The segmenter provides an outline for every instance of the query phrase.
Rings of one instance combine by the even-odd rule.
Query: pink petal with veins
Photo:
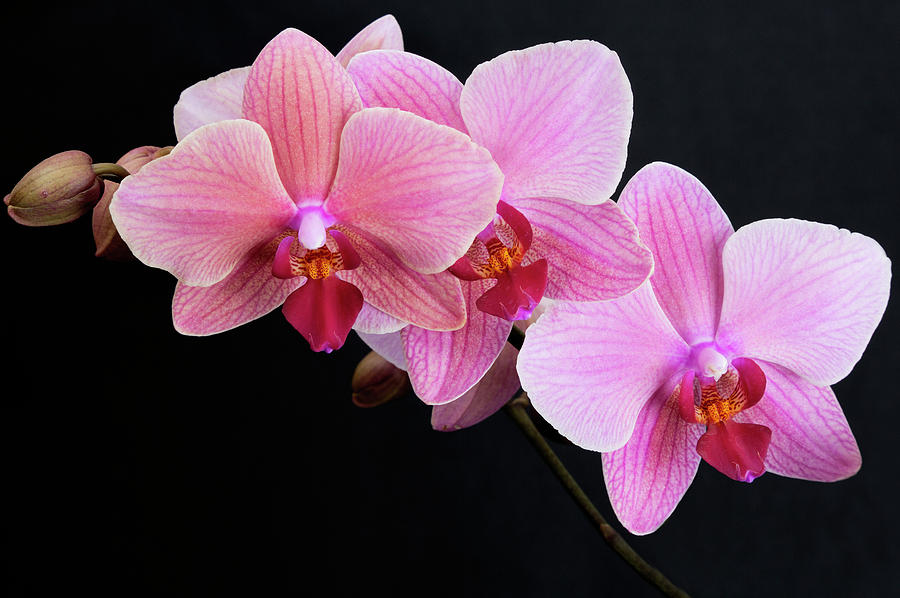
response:
[[[466,298],[468,315],[465,325],[458,330],[450,332],[435,332],[412,326],[403,329],[407,368],[414,391],[426,404],[435,405],[446,403],[458,398],[472,387],[487,372],[502,350],[512,326],[511,322],[497,318],[475,309],[473,304],[492,281],[463,282],[463,292]]]
[[[653,270],[653,257],[638,237],[637,230],[613,200],[590,206],[577,204],[566,200],[530,198],[515,200],[513,205],[528,218],[534,232],[533,246],[525,260],[546,258],[549,264],[546,295],[554,299],[589,301],[612,299],[627,294],[642,284]]]
[[[182,92],[174,108],[174,123],[177,140],[181,140],[194,130],[204,125],[225,120],[242,118],[242,107],[244,87],[250,71],[250,66],[230,70],[190,86]]]
[[[476,67],[466,82],[460,100],[461,113],[472,139],[489,150],[506,177],[504,196],[507,200],[528,197],[559,197],[586,204],[599,203],[611,197],[623,173],[632,118],[632,94],[629,82],[616,54],[595,41],[563,41],[506,53]]]
[[[553,304],[528,331],[518,361],[518,375],[536,410],[569,440],[584,448],[605,452],[620,449],[630,438],[639,414],[658,388],[684,367],[691,351],[668,321],[655,299],[649,284],[645,283],[629,295],[605,302],[579,303],[558,302]]]
[[[339,221],[365,232],[369,238],[378,239],[411,268],[424,273],[436,273],[445,270],[467,251],[474,237],[492,220],[500,193],[503,177],[487,151],[477,146],[464,134],[401,110],[386,108],[367,108],[351,117],[342,134],[340,163],[333,187],[324,208]]]
[[[251,68],[243,94],[243,117],[261,124],[271,139],[277,166],[287,191],[298,204],[321,202],[331,186],[337,165],[342,130],[349,117],[362,107],[355,87],[347,72],[321,44],[311,37],[295,29],[287,29],[274,38],[262,51]]]
[[[435,274],[421,274],[405,266],[393,252],[382,243],[372,239],[360,232],[343,226],[342,231],[346,234],[361,257],[362,265],[355,270],[339,271],[337,276],[357,286],[362,292],[367,303],[394,318],[433,330],[455,330],[462,326],[466,318],[466,309],[459,281],[446,271]]]
[[[643,242],[652,252],[655,263],[651,284],[663,310],[684,339],[690,344],[713,339],[721,308],[723,287],[721,253],[726,241],[734,231],[725,213],[702,183],[686,171],[668,164],[657,162],[644,167],[627,183],[619,199],[619,207],[634,221]]]
[[[431,421],[432,428],[439,431],[453,431],[475,425],[500,410],[513,396],[519,387],[519,382],[515,369],[518,351],[510,345],[506,344],[495,362],[478,383],[460,397],[449,403],[433,406]]]
[[[283,280],[272,276],[273,249],[268,245],[263,248],[250,254],[223,280],[211,286],[203,287],[188,286],[180,282],[176,286],[173,302],[173,320],[176,330],[185,335],[208,335],[226,331],[263,316],[280,306],[290,294],[306,280],[302,276]]]
[[[354,329],[359,333],[380,334],[384,334],[398,331],[409,324],[408,323],[393,317],[367,303],[365,303],[354,325]]]
[[[187,285],[208,286],[224,279],[246,255],[281,232],[296,210],[279,179],[268,138],[260,125],[244,120],[232,120],[207,125],[195,131],[178,144],[168,156],[150,162],[136,174],[124,178],[111,203],[110,212],[117,229],[136,257],[147,265],[166,269]]]
[[[861,356],[885,310],[890,288],[890,262],[877,242],[868,237],[829,225],[805,221],[772,219],[755,222],[740,229],[726,243],[723,256],[725,291],[717,342],[730,348],[733,353],[766,360],[786,367],[818,387],[833,384],[847,375]]]
[[[672,389],[670,384],[659,388],[652,399],[642,409],[630,439],[623,448],[602,455],[603,471],[610,502],[620,522],[633,534],[642,535],[653,532],[670,516],[694,479],[700,460],[695,448],[698,439],[704,431],[704,426],[687,424],[680,418],[677,405],[670,397]]]
[[[832,390],[828,387],[815,387],[787,369],[764,362],[760,362],[768,382],[764,399],[752,409],[737,414],[734,420],[764,425],[773,431],[765,463],[766,468],[773,473],[784,476],[809,480],[831,482],[851,477],[859,470],[861,463],[860,451],[846,418]]]
[[[343,345],[363,304],[363,294],[354,286],[332,275],[322,279],[307,279],[306,284],[295,290],[285,301],[282,311],[288,321],[309,343],[313,351],[330,353]]]
[[[401,28],[393,15],[388,14],[377,19],[368,25],[353,37],[341,50],[335,57],[342,66],[347,67],[349,62],[358,54],[381,49],[402,51],[404,47]]]
[[[463,86],[454,75],[439,65],[427,59],[408,52],[384,50],[377,50],[357,56],[349,64],[348,71],[356,84],[364,105],[368,107],[379,107],[398,108],[410,112],[439,124],[446,125],[466,133],[459,107],[459,100]]]

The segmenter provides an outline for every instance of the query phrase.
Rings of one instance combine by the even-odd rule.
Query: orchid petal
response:
[[[463,87],[462,83],[451,73],[439,65],[423,57],[407,52],[387,50],[377,50],[354,57],[347,68],[356,85],[365,107],[378,107],[397,108],[410,112],[439,124],[447,125],[465,133],[466,129],[459,108],[459,100]]]
[[[392,317],[432,330],[455,330],[462,326],[466,318],[464,298],[458,280],[446,271],[435,274],[421,274],[407,267],[384,244],[348,227],[341,227],[344,233],[352,243],[362,260],[360,268],[337,272],[338,276],[360,288],[367,302]]]
[[[466,82],[460,100],[461,113],[472,139],[489,150],[506,176],[505,200],[532,197],[559,197],[586,204],[599,203],[611,197],[623,173],[632,118],[632,92],[626,75],[616,54],[601,44],[591,41],[565,41],[538,45],[524,50],[508,52],[476,67]]]
[[[642,242],[652,251],[655,264],[651,282],[658,300],[669,320],[689,344],[710,340],[714,337],[722,300],[722,277],[721,254],[725,242],[734,231],[725,213],[702,183],[686,171],[671,165],[657,162],[644,167],[627,183],[620,196],[619,205],[638,228]]]
[[[393,15],[388,14],[377,19],[365,27],[346,44],[336,56],[337,61],[346,68],[353,58],[361,53],[382,49],[402,51],[404,47],[402,33],[399,24]]]
[[[809,480],[831,482],[851,477],[859,470],[861,463],[860,451],[846,418],[832,390],[828,387],[816,387],[788,370],[762,361],[760,365],[767,379],[765,398],[751,409],[743,411],[735,416],[736,420],[764,425],[773,431],[765,462],[766,468],[773,473],[784,476]]]
[[[307,279],[306,283],[294,291],[285,301],[282,312],[288,321],[309,343],[313,351],[330,353],[343,345],[364,303],[362,294],[358,288],[334,276],[329,276],[322,279]]]
[[[511,329],[512,323],[484,313],[474,307],[475,302],[493,281],[463,282],[463,293],[466,298],[468,315],[465,325],[458,330],[450,332],[435,332],[412,326],[403,330],[407,365],[414,391],[426,404],[435,405],[449,402],[461,396],[483,377],[501,352]]]
[[[333,181],[337,164],[342,129],[350,116],[362,107],[355,87],[347,72],[321,44],[311,37],[295,29],[287,29],[274,38],[261,52],[250,70],[243,95],[243,116],[263,126],[271,139],[276,163],[286,189],[298,204],[322,201]]]
[[[519,387],[519,381],[515,371],[516,359],[518,352],[514,347],[507,343],[494,363],[482,379],[464,394],[450,403],[434,406],[432,410],[431,424],[434,429],[440,431],[453,431],[475,425],[498,411],[511,399]]]
[[[244,87],[250,71],[250,66],[230,70],[195,84],[182,91],[174,109],[174,122],[176,138],[180,141],[191,132],[204,125],[225,120],[239,119],[243,117],[242,107]]]
[[[611,299],[627,294],[642,284],[653,270],[653,257],[640,240],[637,230],[615,202],[607,201],[597,205],[586,206],[558,199],[530,198],[517,200],[513,203],[528,219],[534,231],[534,240],[530,259],[546,258],[550,265],[546,293],[550,298],[579,301],[590,301]]]
[[[124,179],[111,202],[110,211],[117,230],[138,259],[150,266],[166,269],[187,285],[208,286],[224,279],[246,255],[281,232],[296,210],[295,205],[287,195],[277,173],[268,138],[260,125],[244,120],[232,120],[207,125],[191,133],[166,156],[150,162],[137,173]]]
[[[829,225],[797,220],[772,219],[755,222],[738,230],[725,245],[723,257],[725,292],[717,342],[736,354],[763,359],[786,367],[818,387],[833,384],[847,375],[861,356],[885,310],[890,288],[890,263],[881,247],[871,238]]]
[[[642,535],[655,531],[672,513],[694,479],[700,460],[695,448],[698,439],[704,431],[703,426],[684,423],[680,417],[677,403],[671,396],[669,385],[662,385],[641,411],[630,439],[623,448],[602,455],[603,471],[610,502],[620,522],[633,534]]]
[[[371,238],[377,238],[393,251],[408,266],[425,274],[444,271],[467,251],[474,238],[493,218],[502,185],[502,175],[486,150],[477,146],[465,135],[448,127],[438,125],[407,112],[388,108],[367,108],[349,118],[341,139],[341,157],[333,188],[325,204],[326,211],[342,222],[364,231]]]
[[[407,366],[403,338],[400,331],[383,334],[373,334],[357,331],[358,336],[374,351],[380,355],[396,367],[403,370],[407,370]]]
[[[605,452],[619,449],[629,440],[640,411],[661,385],[670,380],[687,361],[690,350],[665,317],[654,297],[649,284],[645,283],[629,295],[605,302],[580,303],[556,302],[528,330],[518,361],[518,375],[536,410],[569,440],[584,448]]]
[[[280,306],[290,294],[306,280],[300,276],[285,280],[272,277],[273,250],[269,245],[250,254],[223,280],[213,285],[205,287],[189,286],[181,282],[176,285],[172,308],[174,325],[177,331],[186,335],[208,335],[226,331],[263,316]]]
[[[398,331],[408,325],[408,323],[398,319],[374,307],[368,303],[365,303],[354,325],[354,331],[372,334],[384,334]]]

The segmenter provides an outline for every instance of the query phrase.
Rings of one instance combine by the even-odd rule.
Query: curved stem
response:
[[[130,175],[128,170],[118,164],[112,163],[96,163],[92,165],[94,173],[98,176],[104,177],[108,176],[117,178],[121,180]]]
[[[672,583],[665,575],[645,561],[641,556],[637,554],[615,529],[609,525],[566,468],[541,434],[529,416],[527,410],[529,403],[526,393],[523,393],[506,404],[505,410],[515,422],[529,441],[562,484],[573,499],[587,516],[608,545],[640,575],[648,582],[653,585],[663,594],[670,597],[689,598],[687,593]]]

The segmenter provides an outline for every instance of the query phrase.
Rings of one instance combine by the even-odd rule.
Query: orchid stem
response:
[[[94,173],[98,176],[103,177],[113,177],[121,180],[130,175],[128,170],[118,164],[110,163],[96,163],[92,165]]]
[[[656,587],[663,594],[671,597],[690,598],[687,593],[675,585],[662,573],[648,563],[630,547],[624,539],[603,517],[563,464],[535,425],[528,413],[527,408],[530,403],[527,396],[524,392],[505,405],[506,412],[514,421],[575,502],[587,516],[608,545],[630,566],[649,583]]]

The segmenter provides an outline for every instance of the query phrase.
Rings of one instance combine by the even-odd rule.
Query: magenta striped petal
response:
[[[437,332],[411,326],[402,331],[409,374],[414,391],[426,404],[437,405],[449,402],[459,397],[471,388],[485,374],[501,352],[511,329],[512,323],[479,311],[473,304],[494,281],[462,282],[468,315],[465,325],[458,330],[450,332]]]
[[[209,335],[229,330],[260,317],[279,307],[292,292],[302,284],[305,279],[300,277],[285,280],[276,278],[271,273],[273,254],[271,247],[267,247],[250,254],[223,280],[211,286],[205,287],[189,286],[179,282],[176,287],[172,305],[174,326],[180,333],[188,335]]]
[[[421,274],[407,267],[383,244],[347,227],[341,227],[362,260],[361,266],[353,270],[343,270],[336,273],[339,277],[357,286],[362,292],[365,300],[373,307],[397,319],[433,330],[456,330],[464,324],[466,317],[466,309],[459,281],[449,273]]]
[[[763,359],[786,367],[818,387],[833,384],[847,375],[861,356],[885,310],[890,288],[890,262],[877,242],[868,237],[829,225],[805,221],[772,219],[755,222],[740,229],[726,243],[723,256],[725,291],[717,342],[734,354]]]
[[[379,49],[396,50],[402,51],[404,47],[401,29],[396,19],[393,15],[388,14],[377,19],[368,25],[353,37],[341,50],[335,57],[342,66],[347,67],[352,58],[361,53]]]
[[[506,53],[476,67],[466,82],[460,101],[463,118],[473,140],[489,149],[506,177],[505,200],[532,197],[560,197],[587,204],[599,203],[611,197],[623,173],[632,118],[632,95],[630,85],[617,55],[601,44],[591,41],[563,41]]]
[[[250,70],[249,66],[229,70],[216,76],[199,82],[184,90],[174,108],[174,123],[177,140],[181,140],[194,130],[204,125],[220,121],[242,118],[243,91]]]
[[[809,480],[828,482],[844,479],[853,475],[859,470],[861,463],[860,451],[846,418],[832,390],[828,387],[816,387],[784,368],[765,362],[758,362],[768,380],[764,397],[756,406],[734,416],[739,421],[764,425],[773,431],[765,463],[766,469],[779,475]]]
[[[349,117],[362,107],[355,87],[347,72],[321,44],[311,37],[295,29],[287,29],[274,38],[261,52],[250,70],[243,95],[243,116],[263,126],[271,139],[277,166],[287,191],[298,204],[320,202],[326,195],[332,183],[337,165],[342,130]]]
[[[467,251],[474,237],[492,220],[502,186],[502,175],[486,150],[474,144],[466,135],[447,127],[438,125],[405,111],[387,108],[367,108],[352,116],[342,132],[340,163],[333,187],[324,208],[341,222],[365,232],[368,237],[382,242],[410,267],[423,273],[436,273],[445,270]]]
[[[378,50],[357,56],[349,64],[348,71],[356,84],[364,105],[368,107],[385,107],[405,110],[432,121],[466,132],[459,107],[459,100],[463,86],[454,75],[436,63],[414,54],[400,51]]]
[[[721,255],[723,246],[734,231],[725,213],[702,183],[686,171],[669,164],[657,162],[646,166],[636,173],[623,189],[619,203],[625,214],[633,220],[640,233],[641,239],[653,254],[655,265],[651,283],[660,305],[674,326],[689,344],[713,339],[722,301],[722,276]]]
[[[531,199],[515,200],[512,204],[527,217],[534,231],[532,248],[528,253],[529,261],[545,258],[549,261],[548,283],[545,296],[555,299],[582,301],[606,300],[627,294],[642,284],[653,270],[653,257],[640,240],[636,228],[613,201],[588,206],[558,199]]]
[[[117,229],[136,257],[147,265],[165,269],[190,286],[207,286],[223,280],[246,255],[281,232],[296,210],[279,179],[268,138],[260,125],[244,120],[231,120],[208,125],[197,130],[180,142],[168,156],[152,161],[135,174],[124,179],[111,202],[110,211]]]
[[[629,295],[605,302],[578,303],[556,302],[529,328],[518,361],[518,375],[536,410],[569,440],[584,448],[605,452],[620,449],[629,439],[640,411],[658,388],[684,367],[691,351],[668,321],[655,299],[649,284],[645,283]]]
[[[623,448],[602,455],[604,477],[611,504],[620,522],[633,534],[642,535],[655,531],[672,513],[690,485],[697,471],[700,459],[696,449],[697,442],[704,430],[704,426],[685,423],[680,417],[677,404],[671,400],[672,383],[659,388],[652,399],[642,409],[635,426],[633,435]]]
[[[454,431],[475,425],[498,411],[511,399],[519,387],[519,382],[515,368],[518,351],[507,343],[492,366],[479,382],[460,397],[449,403],[433,406],[432,411],[431,424],[434,429],[440,431]]]

